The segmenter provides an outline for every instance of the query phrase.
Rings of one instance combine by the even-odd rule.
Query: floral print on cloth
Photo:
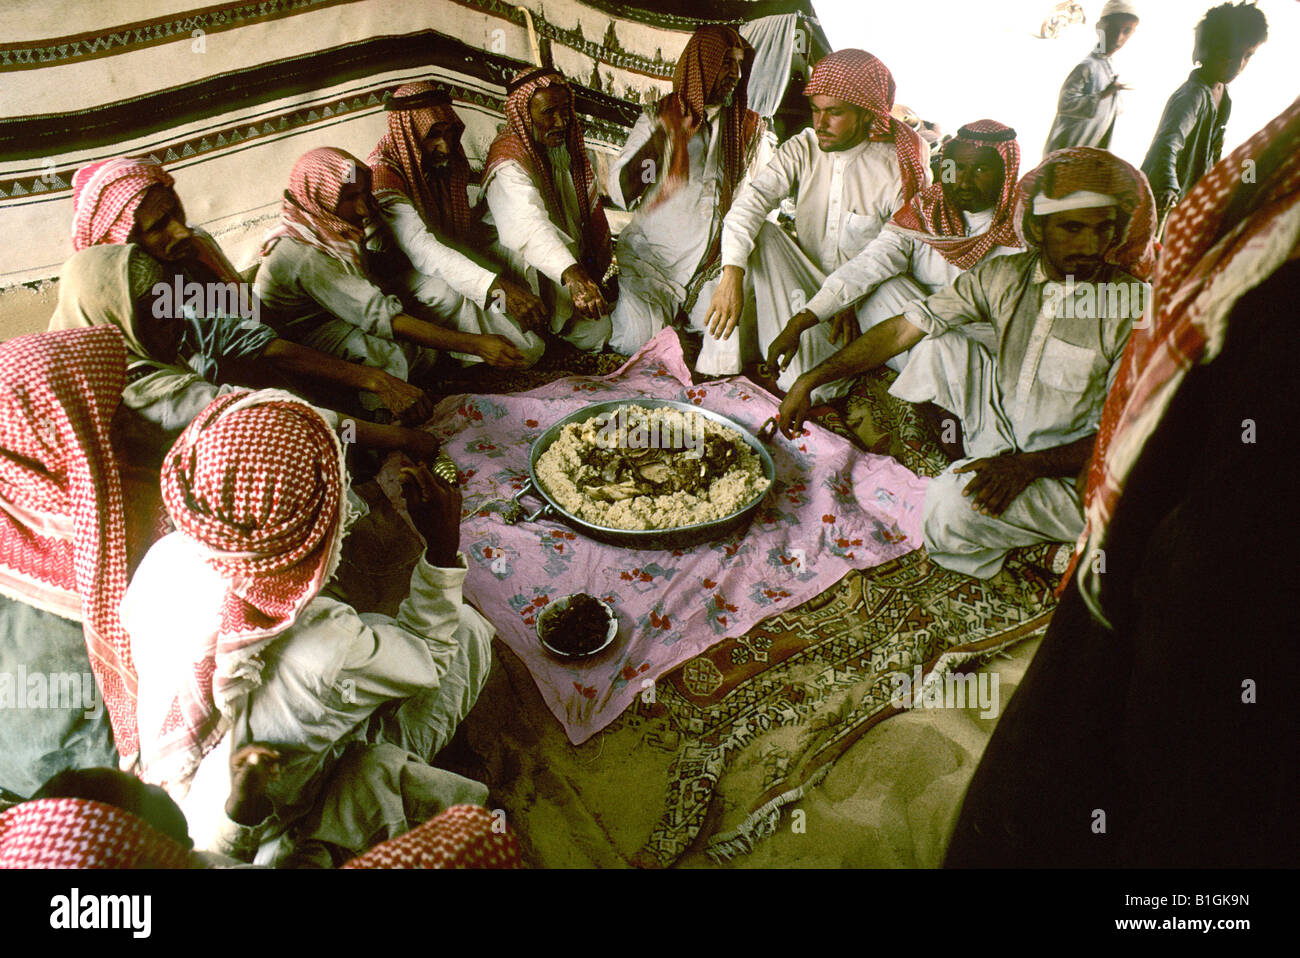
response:
[[[692,386],[675,331],[666,328],[616,373],[602,377],[568,377],[523,394],[451,396],[439,404],[429,427],[459,466],[464,502],[461,544],[469,565],[463,594],[493,622],[501,639],[521,658],[571,742],[578,745],[600,731],[639,696],[652,699],[655,679],[725,638],[742,636],[759,621],[793,607],[831,587],[851,569],[877,565],[921,547],[921,515],[926,481],[889,458],[862,453],[847,441],[812,423],[793,441],[778,436],[768,444],[776,468],[775,481],[747,530],[685,550],[659,551],[618,547],[592,541],[557,519],[507,525],[500,516],[500,500],[513,495],[526,484],[531,444],[554,422],[590,403],[647,397],[690,403],[726,415],[755,434],[777,410],[777,399],[741,376]],[[619,631],[611,648],[586,661],[562,661],[545,652],[536,635],[536,615],[551,600],[582,591],[603,598],[618,612]],[[381,483],[400,510],[397,463],[391,459],[381,474]],[[531,513],[541,504],[531,496],[523,501]]]

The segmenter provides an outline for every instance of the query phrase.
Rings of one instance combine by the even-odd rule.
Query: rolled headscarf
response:
[[[1124,232],[1102,256],[1105,260],[1143,281],[1149,281],[1154,271],[1155,259],[1154,243],[1156,222],[1153,199],[1148,181],[1143,173],[1106,150],[1089,147],[1073,147],[1052,152],[1018,184],[1014,222],[1017,234],[1025,246],[1035,248],[1040,245],[1028,229],[1028,217],[1058,210],[1115,205],[1127,216]]]

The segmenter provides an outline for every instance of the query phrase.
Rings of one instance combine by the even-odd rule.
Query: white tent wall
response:
[[[720,2],[656,5],[655,11],[593,0],[525,0],[520,6],[498,0],[263,0],[192,7],[193,0],[110,0],[110,3],[49,3],[46,0],[9,0],[0,30],[0,339],[43,328],[54,300],[50,284],[72,251],[70,177],[80,165],[117,155],[156,156],[175,177],[189,220],[213,233],[240,269],[253,266],[263,234],[278,215],[279,200],[294,160],[313,146],[334,145],[365,158],[385,129],[382,93],[415,78],[433,78],[449,87],[467,127],[464,143],[472,165],[479,166],[502,120],[504,81],[541,54],[578,84],[578,108],[600,173],[618,150],[641,104],[670,91],[673,65],[694,27],[703,20],[739,23],[755,18],[748,15],[809,16],[807,0],[720,0]],[[792,30],[779,22],[764,29],[785,44]],[[690,8],[690,16],[659,12],[661,6]]]

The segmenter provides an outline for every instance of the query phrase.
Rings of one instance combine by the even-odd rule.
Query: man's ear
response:
[[[1034,214],[1030,214],[1025,217],[1024,224],[1024,231],[1027,239],[1041,247],[1043,239],[1043,217]]]

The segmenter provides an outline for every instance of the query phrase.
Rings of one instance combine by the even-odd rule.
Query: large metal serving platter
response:
[[[738,423],[726,416],[688,403],[648,398],[630,398],[593,403],[569,414],[547,428],[532,444],[529,459],[529,482],[513,497],[515,503],[530,492],[543,499],[547,505],[523,518],[525,522],[546,518],[558,518],[584,535],[604,543],[635,548],[662,550],[681,549],[722,538],[747,526],[767,494],[760,495],[729,515],[718,519],[667,530],[630,530],[599,526],[580,519],[567,511],[546,492],[536,473],[537,463],[567,424],[586,421],[623,406],[638,406],[648,408],[669,408],[696,414],[737,431],[759,458],[770,489],[775,476],[775,467],[770,454],[761,441]]]

